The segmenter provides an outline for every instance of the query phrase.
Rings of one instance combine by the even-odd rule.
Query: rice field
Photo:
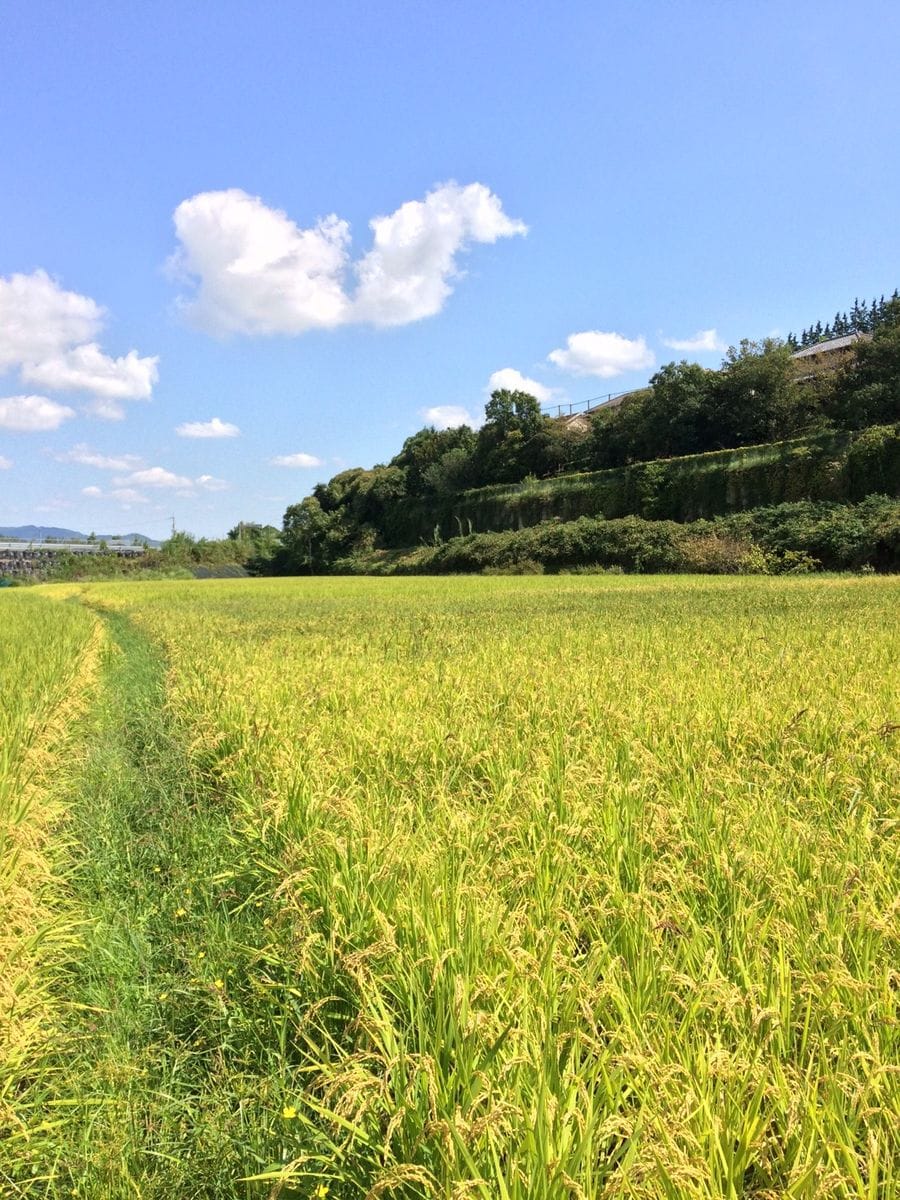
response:
[[[41,1079],[44,1048],[58,1031],[60,1006],[55,969],[63,950],[71,947],[73,934],[59,877],[64,851],[62,792],[72,770],[68,728],[89,700],[96,668],[97,646],[95,622],[84,608],[52,608],[31,593],[14,593],[0,608],[0,1181],[2,1191],[4,1150],[27,1130],[36,1098],[42,1094],[46,1079]]]
[[[563,577],[253,580],[45,587],[3,603],[2,620],[41,608],[45,625],[107,640],[99,699],[80,722],[84,763],[55,829],[67,852],[57,868],[81,942],[60,948],[45,977],[66,1012],[58,1046],[36,1059],[47,1100],[40,1117],[8,1086],[19,1136],[0,1140],[0,1195],[110,1197],[420,1197],[558,1200],[569,1197],[831,1197],[885,1200],[898,1194],[900,1138],[898,807],[898,581],[885,578]]]

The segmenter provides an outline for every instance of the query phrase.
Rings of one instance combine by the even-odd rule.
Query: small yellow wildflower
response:
[[[283,1118],[287,1120],[295,1119],[297,1116],[297,1109],[292,1105],[288,1105],[283,1108],[282,1113]]]
[[[205,952],[201,951],[197,954],[198,961],[199,960],[203,960],[206,956]]]
[[[169,991],[164,991],[159,993],[158,998],[159,1001],[164,1002],[169,998]]]
[[[224,988],[224,981],[220,978],[214,979],[214,987],[220,990]]]
[[[328,1196],[329,1190],[328,1186],[324,1184],[319,1184],[313,1194],[314,1200],[324,1200]]]
[[[161,869],[158,865],[153,868],[153,873],[157,874],[161,874]]]
[[[176,918],[184,917],[186,914],[186,909],[182,908],[178,908],[174,914]]]

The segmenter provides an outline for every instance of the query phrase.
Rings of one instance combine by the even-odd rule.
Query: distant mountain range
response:
[[[28,542],[41,542],[49,540],[80,542],[87,541],[88,535],[71,529],[30,525],[15,527],[0,527],[0,538],[18,539]],[[96,533],[94,536],[97,541],[115,541],[129,544],[145,543],[154,548],[160,548],[160,541],[139,533],[131,533],[120,535]]]

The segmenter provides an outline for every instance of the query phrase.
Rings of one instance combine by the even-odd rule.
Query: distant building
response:
[[[790,358],[798,361],[802,367],[808,367],[807,373],[797,375],[795,380],[799,383],[810,382],[821,376],[826,376],[840,367],[857,343],[870,341],[873,336],[869,333],[852,332],[848,334],[815,343],[794,352]]]
[[[636,390],[612,395],[597,401],[587,401],[587,407],[576,412],[572,411],[580,402],[574,402],[568,405],[550,406],[543,411],[557,419],[567,428],[579,432],[586,432],[590,430],[591,418],[598,412],[618,407],[621,403],[636,394]]]
[[[815,343],[796,351],[791,355],[792,359],[798,359],[815,358],[832,354],[836,352],[848,350],[858,342],[871,340],[872,334],[854,332],[849,334]]]

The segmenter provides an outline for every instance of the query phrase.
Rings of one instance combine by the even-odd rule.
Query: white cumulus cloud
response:
[[[65,290],[42,269],[29,275],[17,274],[0,278],[0,370],[17,368],[23,382],[53,391],[80,391],[94,397],[88,410],[102,417],[119,418],[124,415],[119,401],[149,398],[158,376],[158,357],[140,357],[135,349],[117,358],[105,354],[95,338],[104,324],[105,310],[91,298]]]
[[[158,378],[158,357],[141,357],[133,350],[118,358],[107,357],[96,343],[88,343],[35,363],[25,363],[20,371],[24,380],[53,390],[86,391],[107,400],[148,399]]]
[[[356,265],[358,287],[353,308],[354,318],[381,326],[406,324],[438,313],[452,290],[451,282],[458,274],[457,255],[472,243],[495,243],[499,238],[526,234],[526,225],[505,215],[500,199],[479,182],[464,187],[452,182],[435,187],[423,200],[404,203],[392,215],[374,218],[370,223],[375,245]]]
[[[6,470],[11,468],[13,464],[11,460],[4,456],[0,454],[0,470]]]
[[[125,472],[137,469],[141,461],[140,456],[129,454],[117,456],[107,456],[93,450],[85,443],[79,443],[70,450],[54,454],[56,460],[62,462],[69,462],[99,469]]]
[[[667,338],[663,340],[663,344],[668,347],[679,351],[696,353],[703,352],[724,352],[726,348],[725,344],[719,337],[715,328],[707,330],[701,330],[692,337],[684,339]]]
[[[18,274],[0,278],[0,369],[36,362],[55,355],[69,346],[91,340],[102,326],[105,311],[91,298],[63,290],[44,270],[38,270],[30,275]]]
[[[114,482],[119,486],[145,486],[166,489],[176,488],[187,489],[193,487],[193,482],[189,477],[181,476],[160,466],[156,466],[135,471],[124,477],[115,479]]]
[[[174,212],[175,230],[181,246],[170,261],[175,271],[198,280],[195,299],[181,303],[195,323],[211,332],[263,334],[298,333],[311,328],[336,326],[345,318],[348,302],[342,287],[342,276],[347,264],[348,225],[333,215],[322,219],[311,229],[301,229],[283,212],[267,207],[262,200],[237,189],[201,193],[181,203]]]
[[[43,432],[57,429],[64,421],[75,416],[75,411],[46,397],[35,395],[21,395],[0,399],[0,428],[18,432]]]
[[[451,281],[458,276],[457,256],[472,243],[484,243],[526,232],[526,225],[505,215],[501,202],[483,183],[461,186],[452,182],[437,186],[422,200],[405,202],[392,214],[372,219],[373,247],[354,264],[350,261],[350,225],[333,213],[305,230],[284,213],[239,189],[201,193],[181,203],[173,213],[179,247],[169,262],[175,273],[196,283],[195,295],[179,302],[193,322],[213,334],[296,334],[360,321],[379,326],[400,325],[436,314],[452,291]],[[356,291],[349,290],[347,280],[356,275]]]
[[[465,407],[453,405],[440,405],[422,409],[422,415],[428,424],[442,430],[467,425],[473,426],[477,423]]]
[[[179,474],[161,466],[154,466],[130,471],[128,474],[114,478],[113,482],[118,490],[110,491],[109,495],[121,499],[123,492],[140,488],[148,488],[160,490],[173,490],[179,496],[190,497],[195,496],[198,490],[212,492],[225,490],[230,486],[228,482],[208,474],[203,474],[195,479]]]
[[[654,364],[654,356],[643,337],[631,340],[615,332],[584,331],[568,335],[566,347],[552,351],[548,356],[549,360],[562,369],[573,374],[583,376],[587,375],[608,378],[630,371],[647,369]]]
[[[503,368],[492,373],[489,379],[487,391],[492,392],[498,389],[506,389],[512,391],[523,391],[533,396],[542,403],[549,401],[558,393],[559,389],[555,389],[542,384],[538,381],[525,376],[514,368]]]
[[[241,435],[238,425],[222,421],[219,417],[214,417],[210,420],[205,422],[196,421],[183,423],[177,426],[175,431],[177,435],[185,438],[206,439],[231,438]]]
[[[292,454],[277,456],[271,460],[272,464],[278,466],[292,468],[312,468],[324,465],[322,460],[312,455],[301,452]]]

